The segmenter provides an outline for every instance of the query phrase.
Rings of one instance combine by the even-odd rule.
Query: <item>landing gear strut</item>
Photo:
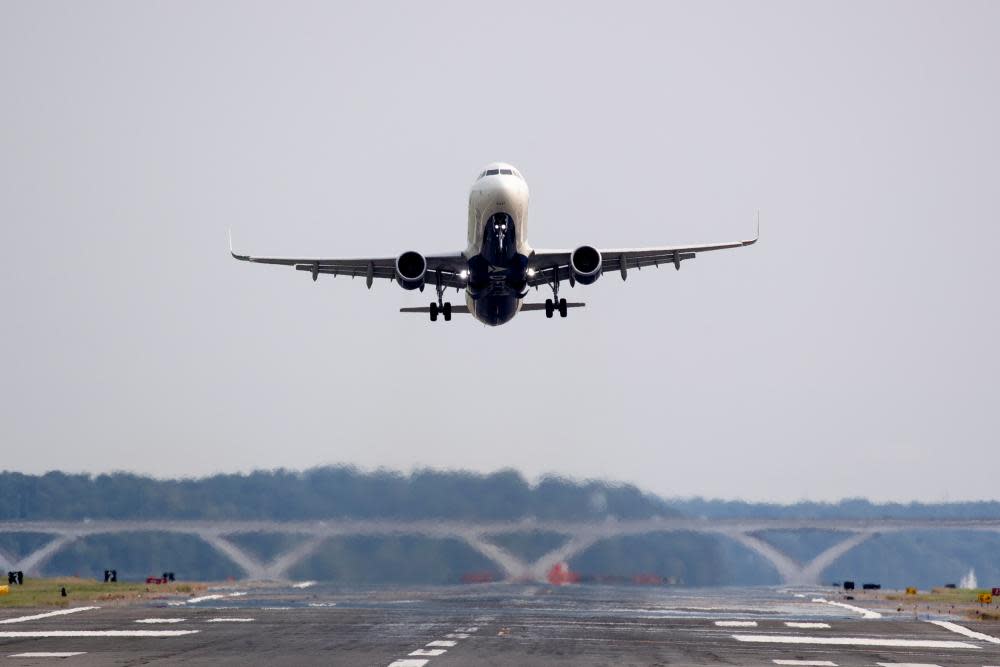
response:
[[[558,294],[559,288],[559,278],[557,273],[549,284],[553,291],[553,299],[546,299],[545,306],[546,318],[552,318],[556,309],[562,318],[567,317],[568,311],[567,303],[565,298],[559,298]]]
[[[440,275],[439,273],[436,284],[437,302],[430,303],[430,320],[433,322],[437,321],[439,313],[443,315],[445,321],[451,321],[452,313],[452,304],[449,302],[443,302],[443,294],[446,287],[442,284]]]

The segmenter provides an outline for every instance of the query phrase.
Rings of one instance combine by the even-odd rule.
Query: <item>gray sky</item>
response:
[[[133,470],[163,476],[336,463],[407,470],[419,465],[489,471],[504,467],[633,482],[658,494],[780,499],[996,499],[997,439],[1000,129],[1000,3],[465,3],[37,2],[0,2],[0,217],[2,221],[0,437],[7,467],[28,472]],[[762,241],[752,248],[704,255],[683,267],[605,278],[565,294],[589,304],[563,322],[528,313],[495,330],[465,318],[437,326],[396,310],[432,298],[381,282],[369,293],[360,282],[231,261],[225,231],[232,226],[238,248],[255,254],[379,255],[464,248],[467,190],[481,166],[496,159],[517,164],[532,189],[530,240],[535,247],[621,246],[728,240],[751,235],[754,208],[762,210]]]

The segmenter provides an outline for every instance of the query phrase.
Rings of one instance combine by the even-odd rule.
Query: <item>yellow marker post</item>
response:
[[[5,595],[9,594],[9,585],[0,585],[0,595]]]
[[[992,603],[992,593],[981,593],[978,595],[979,603],[988,605]]]
[[[906,595],[916,595],[918,591],[917,592],[917,588],[913,587],[907,587],[905,591]]]

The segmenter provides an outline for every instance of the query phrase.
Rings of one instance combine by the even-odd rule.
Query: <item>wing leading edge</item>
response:
[[[293,267],[297,270],[311,273],[314,282],[321,275],[364,277],[370,289],[375,279],[396,280],[396,257],[366,258],[314,258],[264,257],[238,253],[233,249],[231,232],[229,237],[231,256],[237,260],[255,263],[288,266]],[[426,255],[427,267],[426,282],[431,285],[439,284],[447,288],[458,288],[465,287],[466,282],[459,273],[467,268],[467,261],[462,253]]]
[[[618,271],[624,281],[629,269],[672,264],[679,271],[681,262],[695,258],[698,253],[742,247],[752,245],[759,240],[759,213],[755,218],[755,233],[752,239],[729,242],[638,248],[598,249],[602,257],[602,273]],[[529,259],[529,267],[535,275],[529,275],[528,286],[536,286],[550,284],[558,280],[571,279],[572,273],[570,262],[571,250],[536,250]]]

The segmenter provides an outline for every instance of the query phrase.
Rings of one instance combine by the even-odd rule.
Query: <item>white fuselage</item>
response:
[[[531,256],[531,249],[527,242],[527,220],[529,197],[529,190],[525,181],[516,168],[504,163],[493,163],[486,167],[471,188],[469,199],[468,224],[468,245],[465,255],[469,257],[479,254],[482,250],[487,222],[497,213],[505,213],[513,219],[515,230],[515,246],[518,253],[527,256]]]

